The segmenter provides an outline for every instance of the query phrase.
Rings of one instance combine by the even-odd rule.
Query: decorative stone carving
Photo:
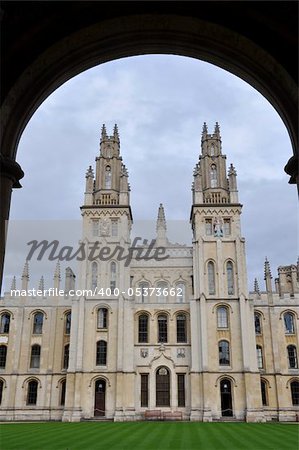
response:
[[[140,355],[143,359],[144,358],[148,357],[148,349],[140,349]]]
[[[101,220],[101,226],[100,235],[103,236],[110,236],[110,223],[109,219],[105,218]]]
[[[223,237],[223,222],[222,218],[217,217],[215,218],[214,219],[214,236],[217,237]]]
[[[177,351],[177,358],[185,358],[185,349],[183,348],[178,348]]]

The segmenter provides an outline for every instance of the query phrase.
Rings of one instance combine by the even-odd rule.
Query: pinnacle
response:
[[[28,278],[29,280],[29,265],[28,260],[26,260],[22,274],[22,278]]]
[[[162,228],[166,230],[166,222],[164,208],[162,203],[160,203],[158,211],[157,224],[157,229],[160,228]]]
[[[59,278],[60,280],[60,265],[59,261],[58,261],[56,266],[54,274],[54,278]]]
[[[268,257],[265,257],[264,270],[265,279],[269,277],[270,278],[272,278],[271,270],[270,268],[270,264],[267,258]]]

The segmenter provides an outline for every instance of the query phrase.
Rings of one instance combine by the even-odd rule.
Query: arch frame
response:
[[[5,39],[5,75],[1,116],[1,126],[2,132],[0,145],[3,153],[1,157],[3,186],[2,193],[0,280],[2,282],[5,247],[5,220],[8,220],[12,189],[21,187],[19,180],[23,178],[24,172],[15,160],[18,146],[22,133],[33,114],[46,98],[65,82],[82,72],[99,64],[126,57],[148,54],[170,54],[190,57],[211,63],[243,79],[264,96],[278,112],[288,131],[294,154],[285,165],[285,170],[290,176],[290,183],[298,183],[298,86],[295,63],[290,63],[279,49],[292,45],[294,55],[297,49],[296,6],[288,13],[277,4],[270,14],[266,14],[262,5],[246,6],[250,11],[246,14],[235,4],[234,11],[235,20],[231,21],[231,14],[224,14],[225,5],[221,4],[212,10],[208,2],[203,2],[198,9],[195,4],[182,9],[181,5],[162,6],[162,11],[157,12],[148,1],[131,6],[127,3],[124,11],[106,5],[100,16],[87,10],[80,14],[81,5],[57,11],[54,6],[47,17],[37,8],[17,13],[21,25],[14,31],[12,41]],[[17,11],[12,6],[8,7],[4,1],[3,28],[7,33]],[[60,29],[57,22],[57,15],[67,17],[70,25],[68,29]],[[267,32],[274,40],[274,45],[262,37],[265,33],[261,26],[265,27]],[[284,27],[281,16],[291,25],[291,32]],[[19,63],[14,68],[16,58]],[[28,20],[28,13],[33,17]],[[284,45],[276,46],[282,41]],[[245,24],[240,27],[241,20]]]

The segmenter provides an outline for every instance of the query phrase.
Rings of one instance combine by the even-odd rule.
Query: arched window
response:
[[[104,367],[107,363],[107,342],[102,340],[101,340],[97,342],[96,361],[96,365],[104,365]]]
[[[108,327],[108,312],[107,308],[99,308],[97,314],[97,328],[100,329],[107,329]]]
[[[211,261],[209,261],[208,264],[208,290],[210,295],[215,295],[215,272],[214,263]]]
[[[40,357],[41,349],[40,345],[38,345],[36,344],[31,347],[30,369],[31,368],[39,368],[40,366]]]
[[[186,315],[184,314],[180,314],[176,316],[177,334],[177,343],[183,343],[187,342],[186,317]]]
[[[69,344],[66,344],[64,347],[63,364],[63,369],[66,369],[67,371],[69,364]]]
[[[3,392],[4,387],[4,383],[3,380],[0,380],[0,405],[2,404]]]
[[[7,334],[9,333],[10,323],[10,314],[6,313],[5,313],[1,315],[0,333],[1,334]]]
[[[91,289],[95,289],[97,288],[98,280],[98,266],[96,262],[94,261],[91,266]]]
[[[222,340],[218,342],[219,348],[219,365],[223,366],[224,365],[230,365],[230,350],[228,341]]]
[[[148,316],[145,314],[143,314],[139,316],[138,321],[138,342],[141,343],[147,343],[148,341]]]
[[[36,380],[32,380],[28,383],[27,400],[27,405],[36,405],[37,401],[37,397],[38,383]]]
[[[233,263],[230,261],[228,261],[226,265],[227,279],[227,283],[228,295],[233,295],[234,293],[234,280],[233,267]]]
[[[143,282],[139,284],[140,292],[140,299],[141,303],[143,303],[147,301],[149,285],[149,283],[145,282]]]
[[[298,368],[297,355],[297,351],[295,346],[293,345],[289,345],[287,348],[288,356],[288,360],[289,368],[293,369],[297,369]]]
[[[264,364],[263,361],[263,350],[261,346],[260,345],[256,345],[256,349],[257,361],[258,369],[263,369]]]
[[[268,398],[267,385],[266,381],[262,380],[261,381],[261,388],[262,404],[264,406],[268,406]]]
[[[210,156],[215,156],[215,148],[213,143],[210,148]]]
[[[4,369],[6,365],[7,351],[7,347],[4,345],[0,345],[0,368]]]
[[[71,330],[71,312],[68,312],[65,316],[65,334],[69,335]]]
[[[111,168],[108,164],[105,169],[105,189],[111,189]]]
[[[186,288],[185,283],[181,282],[178,282],[176,286],[176,299],[177,303],[184,303],[185,301],[185,296]]]
[[[44,317],[43,313],[39,312],[38,312],[34,314],[33,323],[33,334],[42,334],[43,325],[43,321]]]
[[[261,316],[258,312],[254,313],[255,332],[257,334],[262,334],[262,327],[261,325],[262,321]]]
[[[210,176],[211,188],[213,188],[217,187],[217,169],[215,164],[212,164],[211,167],[210,172]]]
[[[65,401],[66,387],[66,380],[62,380],[60,384],[60,405],[63,406],[65,405]]]
[[[158,317],[158,341],[159,343],[163,343],[167,342],[168,338],[167,327],[167,316],[164,314],[160,314]]]
[[[112,295],[113,295],[116,287],[116,264],[113,260],[110,265],[110,287]]]
[[[166,282],[162,281],[161,281],[157,283],[157,288],[156,292],[158,303],[164,303],[167,301],[168,293],[168,286]]]
[[[228,311],[226,307],[225,306],[221,306],[217,308],[217,327],[220,328],[228,328]]]
[[[299,405],[299,381],[292,381],[290,385],[291,386],[291,390],[292,402],[293,406],[295,406]]]
[[[294,315],[288,312],[284,314],[285,334],[294,334]]]
[[[157,370],[156,375],[156,406],[170,406],[170,375],[169,371],[166,367],[162,367]]]

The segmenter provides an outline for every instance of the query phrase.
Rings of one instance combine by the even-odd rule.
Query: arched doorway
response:
[[[233,416],[232,396],[231,387],[231,381],[228,379],[222,379],[220,383],[221,406],[221,415],[224,417],[229,417]]]
[[[95,386],[95,392],[94,411],[94,416],[105,416],[106,400],[106,381],[102,379],[100,379],[96,381]]]
[[[156,406],[170,406],[170,373],[168,368],[164,367],[161,367],[157,369],[156,376]]]

